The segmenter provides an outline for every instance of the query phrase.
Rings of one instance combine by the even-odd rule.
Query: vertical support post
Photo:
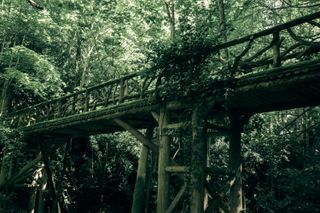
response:
[[[47,179],[49,190],[49,191],[51,195],[52,203],[56,198],[56,190],[53,181],[52,173],[49,162],[49,157],[48,159],[47,153],[43,144],[43,138],[39,136],[38,135],[39,139],[39,143],[41,152],[43,159],[45,170],[47,175]],[[54,213],[56,213],[51,210],[50,212]],[[51,208],[55,209],[54,207]]]
[[[229,156],[229,160],[230,168],[233,174],[231,181],[230,198],[230,212],[234,213],[238,213],[243,209],[242,196],[243,196],[242,189],[242,183],[241,176],[242,170],[241,147],[241,134],[242,126],[240,118],[241,117],[237,114],[232,114],[230,118],[231,123],[230,148],[229,146],[230,151]]]
[[[165,134],[165,129],[167,126],[169,121],[169,117],[167,109],[165,107],[161,107],[160,111],[159,122],[159,147],[158,168],[158,181],[157,202],[157,213],[165,213],[166,210],[168,206],[169,200],[168,201],[169,191],[169,175],[165,170],[169,163],[169,158],[170,152],[169,147],[169,136]]]
[[[131,211],[131,213],[142,213],[143,211],[144,201],[145,197],[144,195],[144,191],[146,184],[146,174],[148,158],[149,149],[146,145],[142,145],[142,147],[138,164],[138,167],[137,172],[135,185],[133,197],[133,203]],[[152,140],[153,132],[153,128],[148,128],[146,134],[147,139],[151,142]]]
[[[74,96],[73,94],[72,98],[71,102],[72,101],[71,105],[72,107],[72,111],[69,113],[72,114],[77,113],[75,112],[76,108],[76,103],[77,99],[75,94]]]
[[[52,116],[53,110],[52,103],[48,103],[47,108],[47,120],[50,120]]]
[[[124,99],[125,90],[124,86],[125,86],[123,77],[120,82],[120,86],[119,97],[119,103],[122,103]]]
[[[62,208],[63,210],[63,202],[60,202],[59,204],[59,197],[60,197],[62,192],[63,186],[62,186],[65,173],[67,168],[67,164],[68,152],[70,151],[70,147],[72,144],[72,142],[73,138],[70,138],[67,142],[65,146],[63,162],[63,167],[61,173],[61,175],[58,180],[59,181],[57,185],[56,196],[53,202],[52,212],[56,212],[57,207],[58,207]],[[59,208],[58,209],[59,213],[60,212]],[[61,204],[61,207],[58,205]]]
[[[88,88],[85,93],[85,95],[84,100],[85,98],[84,103],[84,110],[86,113],[89,109],[89,97],[90,99],[89,94]]]
[[[55,118],[58,118],[63,116],[62,108],[63,102],[64,99],[59,99],[57,102],[57,110]]]
[[[279,31],[273,33],[273,67],[279,67],[281,66],[280,51],[280,38]]]
[[[204,202],[205,172],[207,156],[206,145],[204,124],[201,116],[199,106],[194,106],[192,114],[192,154],[191,161],[192,159],[191,166],[191,198],[190,213],[203,213],[204,209]]]

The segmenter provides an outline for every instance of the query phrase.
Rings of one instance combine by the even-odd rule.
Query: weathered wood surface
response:
[[[212,84],[198,91],[202,96],[206,95],[210,99],[226,104],[230,108],[235,108],[239,111],[259,112],[319,104],[319,100],[320,80],[320,60],[318,54],[320,50],[320,41],[304,37],[299,31],[299,25],[314,27],[311,23],[320,17],[320,12],[318,12],[272,28],[205,49],[207,55],[213,58],[222,50],[226,49],[234,54],[230,58],[232,67],[217,61],[215,73],[229,69],[229,74],[220,81],[212,81]],[[117,131],[122,129],[111,120],[119,118],[137,129],[157,125],[152,112],[159,110],[159,100],[156,100],[157,76],[142,72],[129,75],[55,99],[22,109],[11,109],[10,113],[6,115],[6,122],[12,127],[20,127],[28,133],[56,133],[57,129],[63,134],[81,133],[86,134]],[[108,130],[103,130],[102,126],[108,125]]]
[[[129,75],[117,79],[92,87],[55,99],[41,103],[10,113],[11,121],[11,126],[29,126],[40,122],[52,120],[101,110],[101,109],[109,107],[116,106],[137,100],[148,99],[149,95],[154,92],[154,79],[145,76],[141,73],[137,73]]]
[[[165,213],[169,205],[169,175],[166,171],[167,166],[169,165],[170,155],[170,140],[169,136],[165,133],[165,129],[167,126],[169,122],[169,112],[163,107],[162,106],[160,110],[159,123],[159,144],[158,167],[158,179],[157,202],[157,213]]]

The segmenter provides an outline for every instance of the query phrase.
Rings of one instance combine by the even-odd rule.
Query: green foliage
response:
[[[135,172],[136,162],[138,158],[139,148],[139,142],[134,138],[128,134],[121,134],[117,133],[112,135],[104,135],[93,137],[91,139],[91,145],[94,152],[95,156],[97,162],[90,172],[91,174],[96,176],[97,180],[96,184],[103,184],[112,185],[114,181],[119,183],[119,191],[126,190],[128,186],[128,176]],[[108,181],[104,181],[100,180],[100,178],[106,180]]]
[[[318,151],[320,146],[319,127],[319,108],[309,108],[311,109],[285,111],[281,113],[268,113],[261,115],[257,115],[252,118],[246,128],[244,136],[244,162],[247,203],[248,209],[252,212],[302,212],[319,211],[320,208],[317,201],[320,190],[320,182],[318,181],[320,177],[320,168],[316,165],[319,163],[320,157]]]
[[[23,159],[25,144],[22,139],[22,133],[17,130],[12,130],[14,129],[7,128],[1,125],[0,128],[0,137],[1,157],[2,163],[6,164],[7,165],[10,163],[16,166],[18,166],[22,164],[24,162],[20,161]]]
[[[230,39],[237,38],[319,9],[316,2],[310,0],[301,2],[297,0],[286,1],[242,0],[225,0],[226,32],[220,32],[219,12],[215,1],[175,0],[176,32],[174,40],[168,40],[170,28],[166,9],[163,1],[136,0],[102,1],[97,0],[43,1],[44,11],[36,10],[25,1],[2,1],[0,7],[0,85],[10,81],[9,91],[12,107],[28,104],[80,88],[99,83],[127,73],[151,67],[149,75],[158,78],[158,95],[161,100],[188,96],[191,101],[196,91],[201,89],[214,79],[220,79],[226,76],[223,69],[210,58],[212,51],[211,47],[224,41],[224,33]],[[298,111],[288,111],[286,115],[272,114],[257,115],[252,118],[243,135],[243,149],[246,192],[249,212],[306,212],[319,209],[317,202],[319,195],[319,129],[317,123],[319,119],[319,109],[315,109],[299,120]],[[63,183],[63,198],[70,211],[78,212],[87,210],[93,212],[128,212],[128,208],[119,210],[126,203],[130,205],[139,148],[138,143],[126,134],[114,134],[93,137],[89,141],[81,141],[73,145],[66,176]],[[24,162],[23,150],[25,146],[18,131],[0,127],[1,158],[4,163],[13,162],[15,168]],[[211,165],[228,166],[226,138],[218,138],[211,148]],[[63,148],[54,148],[51,157],[52,166],[60,177]],[[10,211],[16,212],[14,195],[0,195],[0,206],[10,206]],[[211,181],[218,186],[225,186],[226,177],[213,177]],[[245,48],[237,46],[230,53],[231,57],[238,54]],[[306,31],[317,35],[317,28],[308,29],[298,29],[298,33]],[[265,45],[271,42],[266,40],[260,43]],[[185,156],[190,156],[189,150],[185,150]]]
[[[0,198],[0,212],[18,212],[22,213],[26,212],[24,209],[24,202],[18,202],[19,198],[19,194],[15,192],[10,190],[3,191],[6,186],[6,181],[8,181],[13,172],[23,164],[25,160],[25,150],[26,144],[22,139],[22,135],[20,131],[10,129],[0,125],[0,160],[1,164],[0,168],[0,191],[1,189]]]
[[[154,65],[150,70],[150,75],[156,75],[158,79],[158,83],[157,83],[159,95],[161,99],[169,98],[188,97],[192,98],[192,94],[196,91],[206,86],[211,77],[209,74],[210,70],[206,66],[206,60],[212,52],[211,48],[214,44],[214,41],[203,38],[192,32],[191,33],[180,37],[172,42],[159,45],[155,48]]]
[[[27,213],[27,211],[22,209],[21,208],[18,204],[17,206],[17,195],[14,193],[9,193],[11,194],[5,193],[7,194],[1,193],[0,194],[0,211],[4,213]]]
[[[122,212],[124,213],[130,211],[132,197],[139,150],[139,144],[134,138],[127,134],[121,133],[116,133],[111,135],[101,135],[90,137],[90,141],[81,139],[82,140],[75,139],[72,147],[71,166],[64,181],[64,187],[68,189],[64,193],[64,198],[69,207],[69,212]],[[61,169],[61,165],[57,170]],[[56,156],[60,154],[58,152]]]
[[[64,84],[61,79],[56,67],[44,56],[40,55],[33,51],[23,46],[16,46],[6,50],[0,62],[4,68],[5,72],[0,75],[1,78],[14,82],[14,90],[18,93],[26,93],[30,92],[34,95],[45,99],[49,97],[61,95]]]

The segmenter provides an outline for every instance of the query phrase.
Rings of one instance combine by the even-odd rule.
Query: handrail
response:
[[[231,40],[220,44],[218,44],[212,47],[211,50],[217,51],[223,49],[242,43],[258,38],[275,33],[275,32],[279,32],[287,29],[310,21],[315,19],[320,18],[320,12],[316,12],[306,16],[300,17],[293,20],[285,23],[283,24],[277,25],[268,29],[251,34],[240,38]]]
[[[45,120],[49,120],[82,113],[95,110],[99,108],[107,107],[134,100],[139,100],[153,96],[155,96],[156,83],[156,79],[147,75],[142,75],[148,71],[143,71],[134,73],[93,86],[50,100],[43,102],[6,114],[6,118],[11,118],[10,125],[15,126],[27,126]],[[265,30],[209,47],[206,50],[208,55],[216,53],[220,50],[235,46],[239,44],[246,44],[246,47],[239,53],[236,52],[234,58],[230,59],[233,63],[232,67],[223,63],[220,68],[226,67],[232,71],[232,78],[236,77],[235,73],[246,73],[254,71],[262,66],[261,70],[267,70],[266,66],[270,65],[274,68],[282,66],[282,62],[320,52],[320,48],[313,48],[313,42],[296,43],[296,39],[292,32],[291,28],[304,23],[309,23],[315,19],[320,18],[320,11],[312,14],[302,17],[293,20],[270,28]],[[284,30],[288,31],[286,38],[293,38],[292,46],[281,52],[281,46],[285,38],[279,35]],[[253,49],[255,39],[272,35],[272,38],[268,37],[265,40],[270,43],[266,46],[259,44]],[[267,57],[261,59],[262,55],[267,55]],[[303,46],[303,51],[299,50]],[[219,69],[218,65],[215,69]]]
[[[88,87],[72,93],[59,97],[46,101],[41,102],[25,108],[18,110],[15,111],[11,113],[8,113],[7,116],[10,116],[11,114],[20,113],[34,108],[42,105],[46,105],[52,103],[65,99],[72,97],[76,95],[85,93],[86,91],[90,91],[107,86],[113,84],[122,80],[130,79],[131,78],[139,75],[144,72],[143,71],[141,72],[133,73],[119,78],[110,80],[94,86]]]

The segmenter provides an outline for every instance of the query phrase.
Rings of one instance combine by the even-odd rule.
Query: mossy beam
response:
[[[143,206],[148,203],[144,203],[145,193],[146,180],[147,172],[147,167],[148,159],[149,149],[147,146],[143,145],[140,153],[140,157],[139,159],[137,172],[135,185],[133,197],[133,202],[132,206],[131,213],[139,213],[143,212]],[[146,138],[150,141],[152,141],[153,133],[153,128],[148,128],[146,134]]]
[[[177,194],[174,199],[169,206],[165,213],[172,213],[180,201],[183,197],[183,195],[184,195],[187,188],[187,184],[185,182],[184,184]]]
[[[230,166],[230,170],[234,172],[236,174],[229,177],[234,178],[234,181],[232,185],[231,183],[230,194],[230,211],[234,213],[238,213],[242,211],[243,210],[243,206],[242,199],[243,201],[242,182],[241,176],[242,170],[241,145],[241,137],[242,125],[243,127],[240,117],[240,115],[236,113],[232,113],[230,117],[231,123],[231,127],[232,133],[230,139],[229,161]]]
[[[192,113],[192,141],[191,148],[192,146],[191,155],[191,180],[190,188],[191,192],[191,198],[190,211],[193,213],[203,213],[204,209],[204,190],[205,176],[207,153],[206,141],[207,141],[206,135],[205,133],[206,131],[201,110],[202,110],[198,105],[194,105]]]
[[[165,213],[168,207],[169,203],[169,175],[166,171],[166,168],[169,164],[170,156],[170,139],[169,135],[165,132],[165,130],[169,122],[169,113],[167,109],[168,108],[162,107],[160,108],[159,125],[159,144],[158,167],[158,177],[157,200],[157,213]]]
[[[156,152],[158,151],[158,147],[154,144],[147,138],[141,133],[137,130],[127,123],[117,118],[113,120],[116,123],[120,126],[125,129],[138,139],[138,140],[153,151]]]

